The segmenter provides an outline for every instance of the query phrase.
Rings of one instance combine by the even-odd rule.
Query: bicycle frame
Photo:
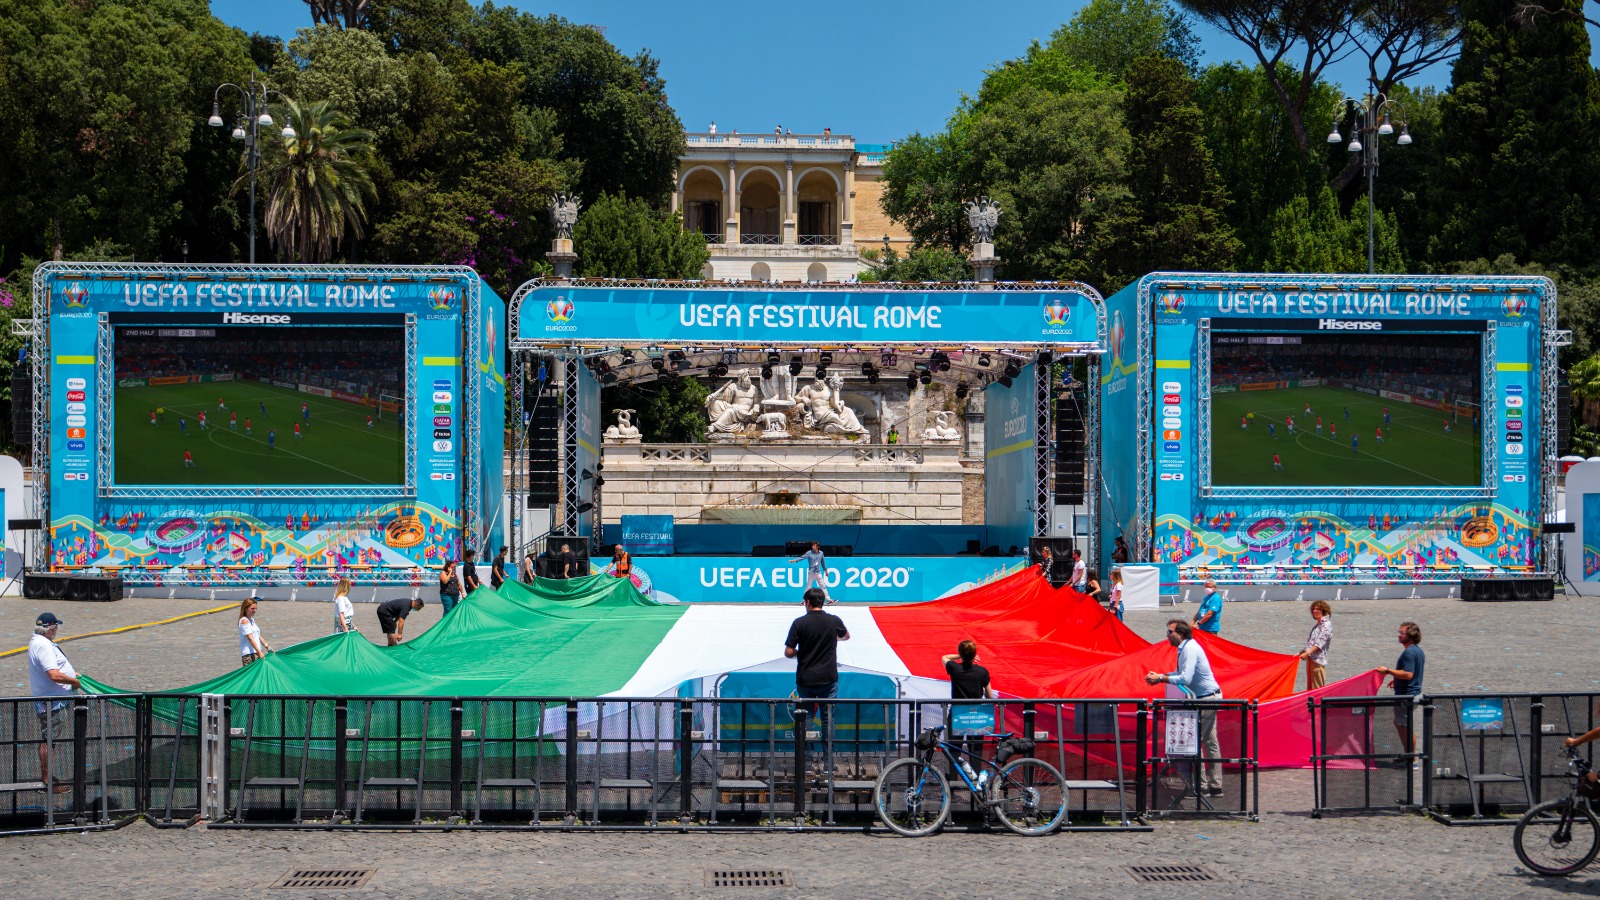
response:
[[[989,784],[994,784],[1002,767],[997,763],[954,743],[940,738],[933,749],[926,752],[923,758],[924,762],[931,765],[936,750],[942,752],[949,762],[952,770],[976,797],[982,797],[983,793],[966,773],[965,769],[961,764],[961,756],[969,757],[991,773]],[[1006,735],[984,735],[975,735],[984,739],[1003,739]]]

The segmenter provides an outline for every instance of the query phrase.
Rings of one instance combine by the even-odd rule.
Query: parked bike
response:
[[[1513,841],[1517,856],[1528,868],[1543,875],[1569,876],[1589,865],[1600,851],[1600,822],[1592,808],[1592,801],[1600,798],[1600,786],[1585,777],[1592,770],[1586,760],[1571,748],[1566,748],[1569,771],[1576,773],[1575,787],[1565,798],[1542,803],[1529,810],[1516,825]]]
[[[1009,732],[990,736],[999,741],[993,762],[941,738],[943,725],[924,731],[917,740],[918,756],[896,760],[885,768],[878,779],[874,797],[878,815],[891,830],[908,837],[925,836],[941,828],[951,808],[951,786],[945,775],[934,764],[934,756],[940,753],[985,809],[993,810],[1006,827],[1019,835],[1034,836],[1047,834],[1059,827],[1066,814],[1066,788],[1062,774],[1046,762],[1022,755],[1034,750],[1035,741],[1010,737]]]

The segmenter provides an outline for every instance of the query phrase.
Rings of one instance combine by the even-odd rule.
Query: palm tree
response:
[[[326,100],[302,105],[289,98],[281,110],[294,134],[282,142],[266,142],[260,169],[267,201],[264,223],[269,240],[283,259],[311,263],[328,261],[344,238],[364,236],[365,202],[376,194],[368,169],[373,159],[372,134],[350,126],[347,118]]]

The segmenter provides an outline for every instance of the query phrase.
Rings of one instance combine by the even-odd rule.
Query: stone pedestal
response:
[[[991,283],[995,281],[995,271],[1001,260],[996,256],[993,243],[977,243],[969,260],[974,269],[974,281],[981,283]]]
[[[545,255],[553,266],[553,273],[556,277],[567,278],[573,277],[574,266],[578,257],[573,251],[573,241],[569,238],[557,238],[552,241],[552,250]]]

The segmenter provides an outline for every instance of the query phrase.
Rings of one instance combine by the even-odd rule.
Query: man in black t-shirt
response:
[[[378,605],[376,612],[382,632],[386,635],[388,646],[395,646],[402,641],[405,622],[410,613],[423,608],[425,602],[419,598],[396,598]]]
[[[559,559],[559,573],[558,577],[564,579],[576,577],[577,564],[575,554],[571,551],[570,545],[563,543],[561,547],[561,553]]]
[[[507,579],[507,571],[506,571],[508,547],[501,546],[493,561],[491,569],[491,588],[497,589],[504,584]]]
[[[840,640],[849,640],[850,635],[842,619],[822,610],[828,598],[821,588],[812,588],[805,591],[804,600],[807,612],[792,623],[785,641],[784,657],[797,659],[795,697],[802,699],[832,699],[837,697],[838,678],[837,645]],[[832,714],[831,705],[824,705],[821,711],[824,728],[831,724]],[[815,708],[815,704],[801,704],[809,713]]]
[[[952,699],[994,699],[996,695],[990,684],[990,674],[986,668],[976,664],[977,646],[973,640],[967,639],[958,644],[958,653],[944,655],[942,659],[946,673],[950,680]]]
[[[475,563],[476,551],[468,548],[464,553],[463,575],[462,580],[465,593],[469,594],[481,586],[481,582],[476,573]]]

